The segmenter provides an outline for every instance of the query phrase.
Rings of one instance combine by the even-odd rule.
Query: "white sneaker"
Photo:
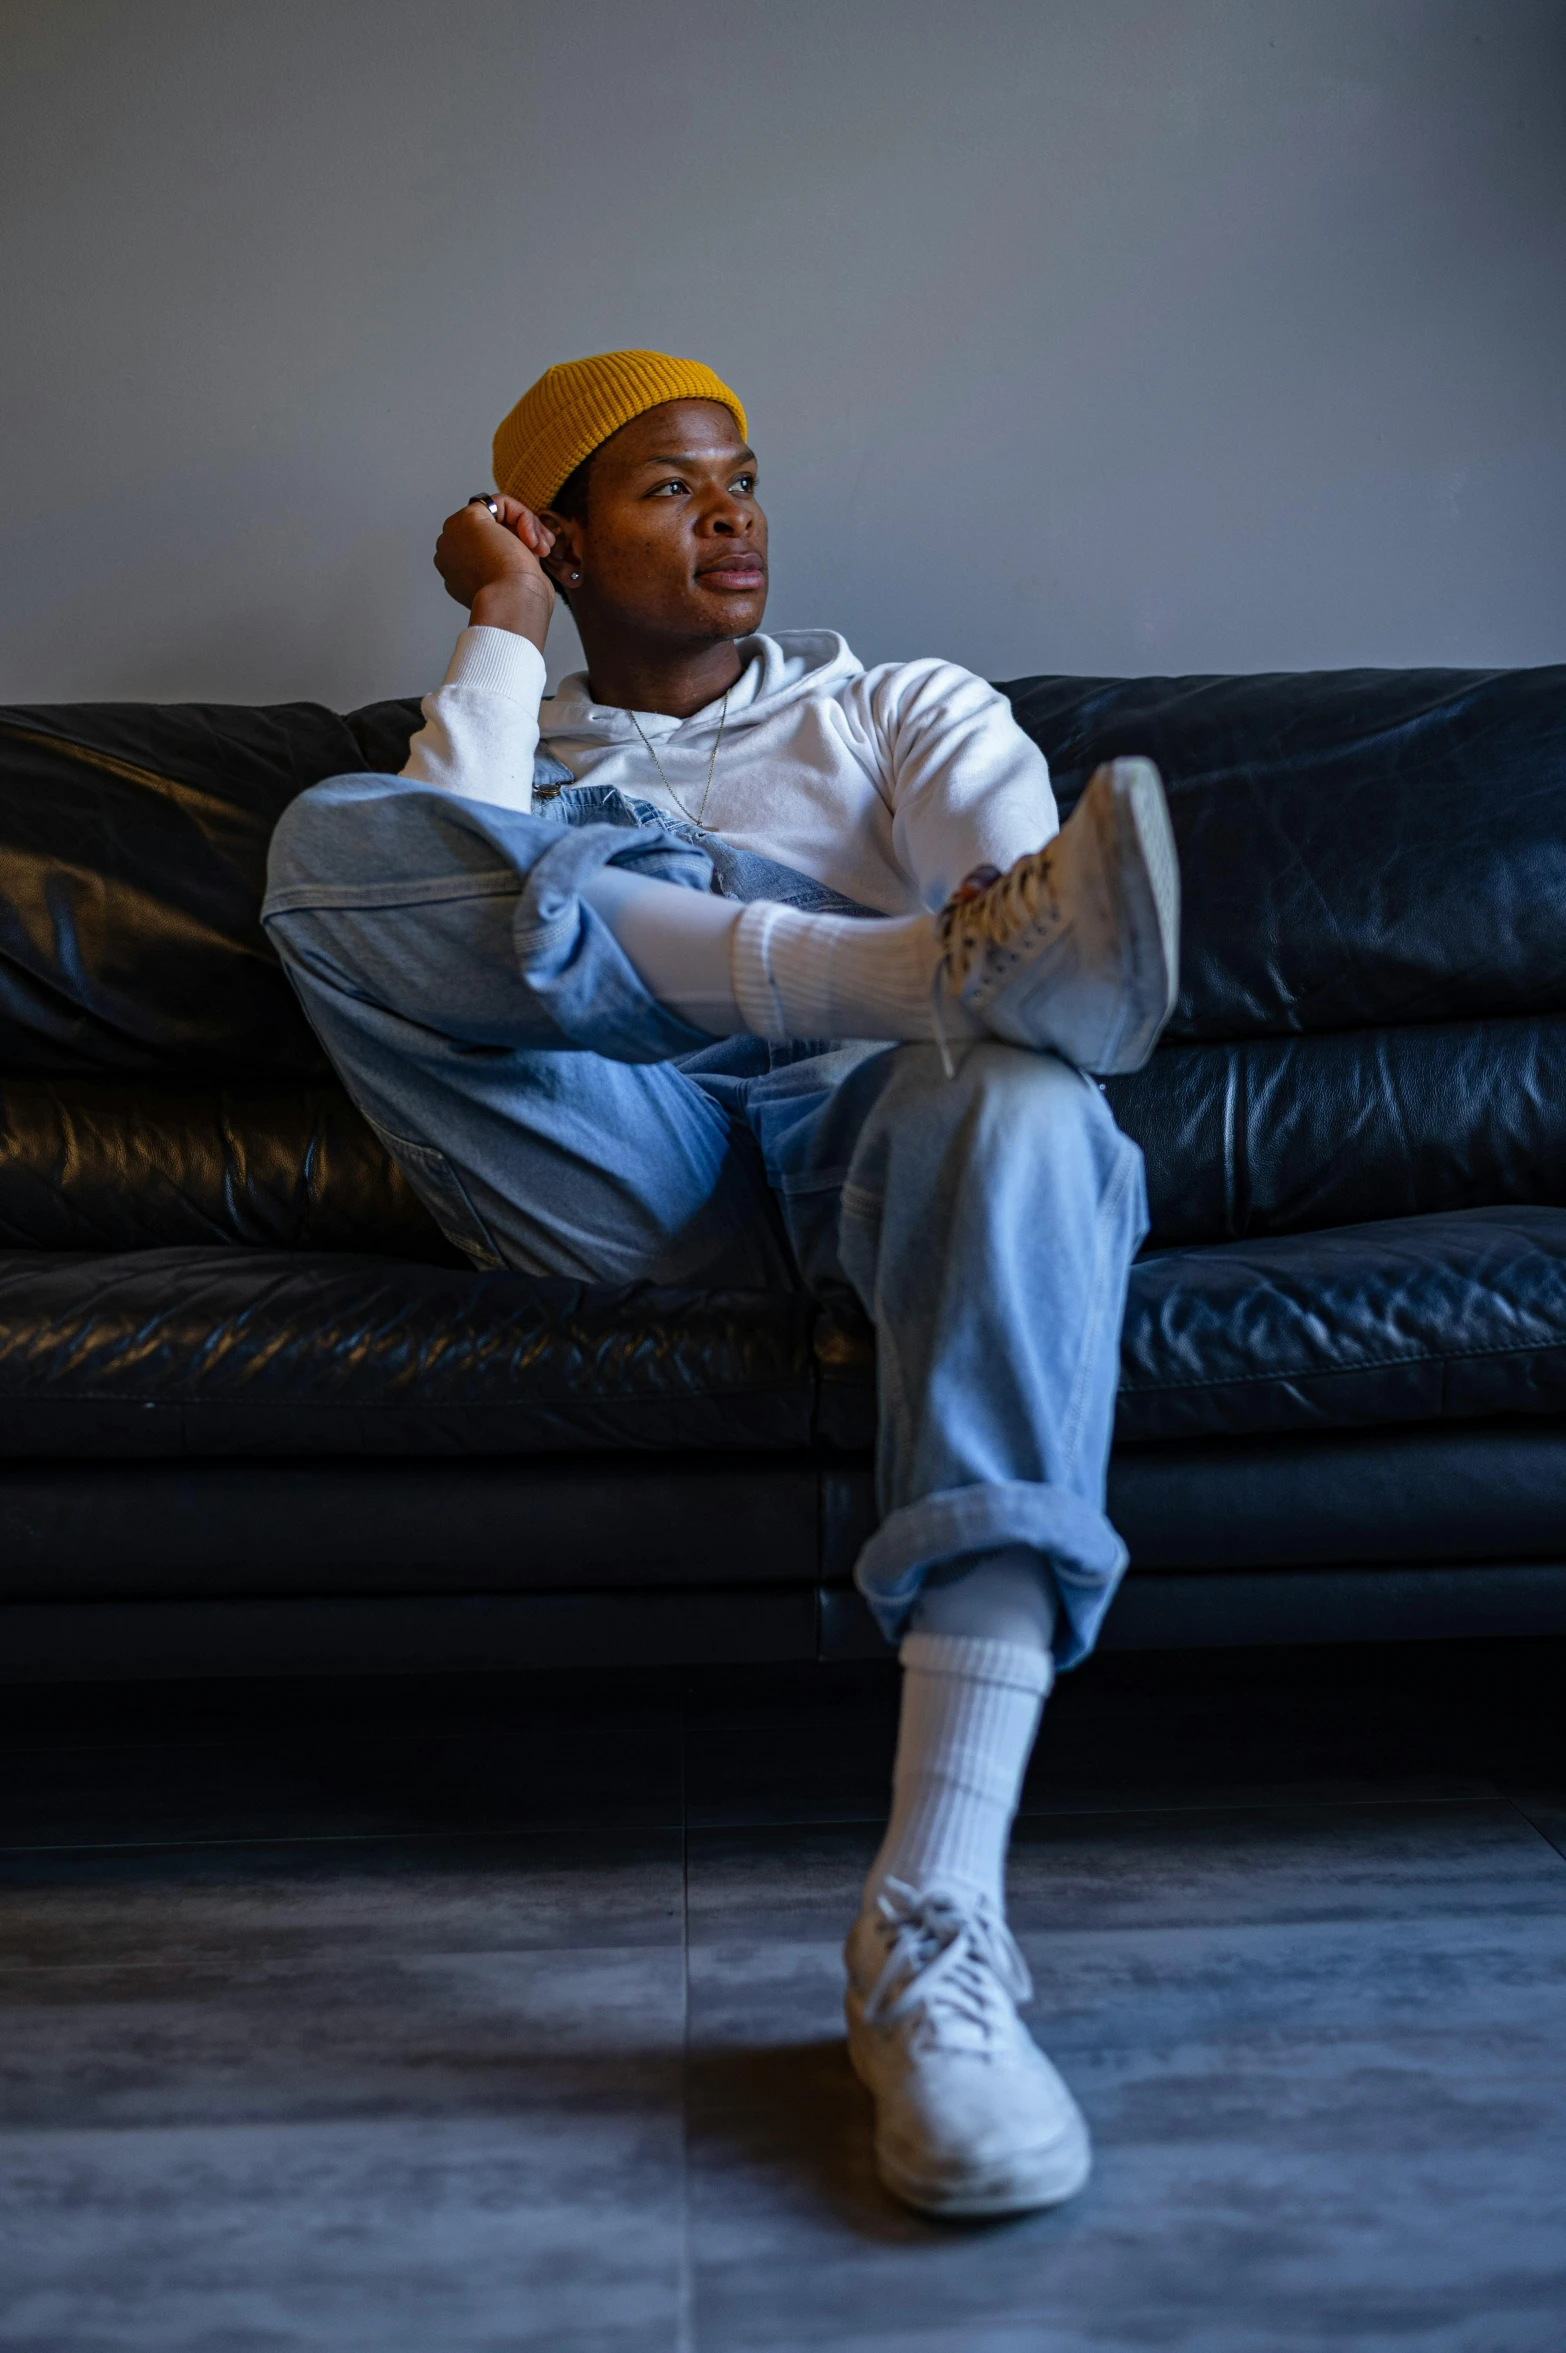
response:
[[[1087,2180],[1092,2158],[1087,2127],[1067,2087],[1019,2020],[1015,2003],[1031,1998],[1031,1980],[1010,1933],[985,1901],[950,1891],[915,1889],[888,1879],[875,1906],[857,1919],[844,1952],[850,1980],[845,2002],[850,2060],[876,2105],[875,2155],[881,2180],[897,2197],[926,2214],[953,2219],[999,2217],[1053,2205],[1072,2196]]]
[[[1162,782],[1152,762],[1125,757],[1099,767],[1066,825],[1052,842],[976,889],[972,880],[948,901],[936,920],[943,953],[938,984],[993,1033],[1014,1043],[1052,1049],[1084,1071],[1108,1074],[1141,1068],[1174,1007],[1178,988],[1179,870]]]

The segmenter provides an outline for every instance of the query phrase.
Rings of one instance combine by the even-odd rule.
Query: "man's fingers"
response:
[[[497,493],[495,503],[499,510],[497,520],[510,529],[535,553],[541,556],[549,552],[555,537],[532,510],[516,499]]]
[[[436,544],[433,561],[450,594],[459,603],[471,608],[481,591],[508,583],[528,582],[530,596],[544,578],[541,565],[554,543],[554,534],[522,502],[497,494],[476,496],[447,517]]]

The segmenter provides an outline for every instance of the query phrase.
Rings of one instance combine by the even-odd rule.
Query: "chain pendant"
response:
[[[716,761],[725,729],[730,689],[724,692],[719,727],[711,753],[699,812],[692,813],[675,790],[664,769],[657,751],[643,729],[634,711],[630,712],[633,724],[651,758],[666,792],[684,817],[699,830],[704,830],[705,814],[712,787]]]

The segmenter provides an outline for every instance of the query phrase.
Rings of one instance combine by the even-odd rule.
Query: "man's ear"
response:
[[[579,542],[579,526],[573,518],[565,517],[551,509],[541,511],[539,519],[554,535],[554,543],[547,557],[543,558],[543,569],[561,591],[569,595],[572,571],[581,572],[582,554]]]

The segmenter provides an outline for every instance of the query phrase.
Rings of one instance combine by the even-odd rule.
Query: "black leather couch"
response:
[[[257,925],[268,833],[289,798],[328,773],[400,766],[417,706],[395,701],[341,717],[315,706],[9,708],[0,714],[0,1669],[13,1676],[851,1658],[880,1644],[847,1579],[871,1517],[873,1334],[795,1295],[677,1295],[474,1272],[448,1246],[335,1084]],[[1185,873],[1184,985],[1177,1016],[1151,1067],[1108,1091],[1147,1156],[1155,1232],[1132,1280],[1110,1505],[1135,1560],[1105,1640],[1140,1645],[1566,1630],[1566,673],[1385,672],[1143,681],[1024,679],[1007,689],[1070,805],[1098,759],[1145,750],[1168,777]]]

